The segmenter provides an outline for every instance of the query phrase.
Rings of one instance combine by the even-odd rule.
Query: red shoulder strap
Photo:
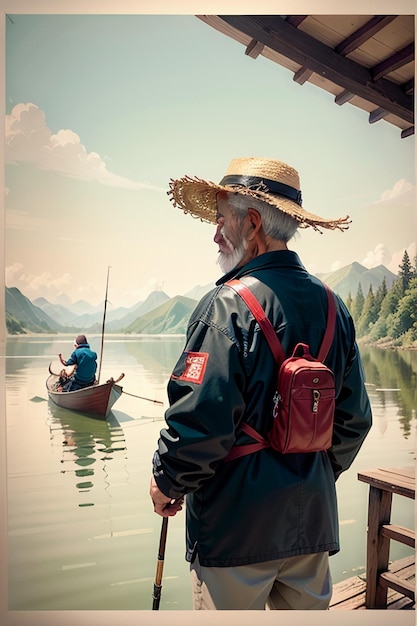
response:
[[[324,362],[333,341],[335,331],[336,311],[335,299],[331,291],[327,285],[323,283],[325,287],[327,295],[328,301],[328,306],[327,323],[325,333],[319,352],[317,359],[322,362]]]
[[[258,322],[269,344],[275,359],[276,363],[282,363],[286,357],[280,342],[270,321],[266,316],[264,310],[257,299],[247,286],[238,279],[233,279],[225,283],[225,284],[233,289],[244,301]]]
[[[274,356],[275,361],[280,364],[284,361],[286,357],[281,344],[270,321],[266,316],[264,310],[257,299],[247,286],[238,279],[233,279],[224,283],[234,290],[244,301],[258,322],[265,335]],[[323,283],[326,290],[328,301],[328,312],[326,329],[317,359],[323,362],[326,357],[332,343],[334,335],[336,312],[335,300],[331,291],[327,285]]]

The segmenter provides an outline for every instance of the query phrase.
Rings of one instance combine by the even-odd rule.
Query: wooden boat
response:
[[[64,408],[94,416],[104,419],[109,415],[113,406],[123,392],[123,388],[117,383],[125,376],[122,373],[116,381],[112,378],[104,383],[101,383],[81,389],[67,392],[57,391],[56,387],[59,379],[58,375],[52,371],[50,364],[49,369],[50,374],[46,381],[46,385],[49,397],[52,402],[58,406]]]
[[[109,414],[113,406],[122,393],[123,390],[121,386],[117,384],[124,376],[123,372],[116,381],[112,378],[104,383],[100,383],[100,376],[103,353],[103,349],[104,337],[108,290],[110,265],[107,271],[106,291],[105,294],[101,339],[101,351],[96,384],[74,391],[64,392],[58,390],[59,373],[52,370],[52,362],[49,366],[49,376],[46,381],[46,386],[50,400],[60,407],[96,416],[102,418],[106,418]],[[73,373],[67,370],[65,367],[68,376]]]
[[[60,371],[65,370],[67,376],[72,375],[75,366],[63,367],[59,365],[54,372],[51,362],[49,366],[49,376],[46,381],[46,385],[49,397],[52,402],[60,407],[102,418],[106,418],[110,413],[113,406],[123,392],[123,388],[117,384],[124,376],[123,372],[115,381],[112,377],[104,383],[100,383],[100,377],[103,352],[106,313],[110,265],[107,272],[107,277],[101,337],[101,347],[100,358],[97,376],[97,381],[94,385],[73,391],[64,392],[58,390],[59,385]],[[156,403],[162,405],[161,401],[151,399],[133,394],[126,394],[140,399]]]

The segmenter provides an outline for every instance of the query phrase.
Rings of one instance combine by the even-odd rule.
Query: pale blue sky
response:
[[[382,263],[394,270],[406,247],[410,251],[415,240],[414,137],[401,139],[399,129],[383,121],[369,126],[367,113],[349,105],[335,106],[333,96],[307,83],[303,87],[293,82],[292,73],[261,57],[255,60],[244,55],[244,47],[191,15],[12,15],[6,22],[6,111],[13,136],[6,151],[6,285],[19,287],[30,299],[42,295],[53,302],[61,290],[74,301],[84,298],[96,303],[102,301],[108,264],[112,266],[109,297],[114,307],[133,304],[158,287],[171,296],[185,293],[197,284],[204,285],[219,278],[213,227],[199,222],[173,208],[166,195],[169,179],[187,174],[218,181],[233,158],[241,156],[266,156],[284,161],[299,170],[305,209],[331,218],[349,214],[354,222],[347,233],[327,232],[322,235],[306,230],[289,246],[298,251],[307,267],[314,272],[326,272],[355,261],[371,266]]]

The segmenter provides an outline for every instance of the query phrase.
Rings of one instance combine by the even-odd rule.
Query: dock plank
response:
[[[373,486],[413,499],[415,498],[415,469],[411,467],[409,468],[388,468],[390,469],[380,468],[358,473],[358,479]]]
[[[333,593],[329,608],[331,610],[366,610],[366,578],[363,574],[362,576],[355,576],[337,583],[333,587]],[[414,556],[409,556],[390,563],[389,571],[402,579],[411,585],[415,585],[415,560]],[[388,589],[387,610],[415,610],[415,604],[410,598],[406,597],[392,589]]]

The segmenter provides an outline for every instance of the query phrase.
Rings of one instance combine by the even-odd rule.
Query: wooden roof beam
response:
[[[342,56],[345,56],[357,48],[395,19],[396,16],[374,16],[373,18],[343,41],[333,50]],[[304,84],[311,76],[313,72],[304,67],[294,74],[293,80],[299,84]],[[350,94],[345,91],[340,99],[338,95],[334,101],[338,104],[342,104],[353,98],[354,94]],[[295,18],[298,16],[287,16],[286,21],[296,27],[302,22],[290,18]]]
[[[246,48],[245,53],[248,56],[255,59],[260,55],[265,45],[259,42],[254,39],[253,38]]]
[[[338,54],[328,46],[318,41],[311,36],[293,27],[279,16],[267,16],[221,15],[220,18],[228,24],[262,43],[269,48],[333,82],[348,91],[385,109],[389,112],[412,124],[414,123],[414,107],[413,98],[403,93],[401,87],[388,80],[382,78],[377,81],[373,80],[370,71],[353,61]]]
[[[306,15],[290,15],[285,17],[285,20],[290,24],[296,28],[309,16]]]
[[[415,55],[414,41],[390,57],[379,63],[370,70],[373,80],[375,81],[410,62],[414,61]]]
[[[401,87],[405,94],[410,95],[414,94],[414,78],[412,78],[401,86]]]
[[[335,97],[335,103],[341,106],[342,105],[350,101],[354,96],[354,94],[349,91],[345,90],[339,94]]]
[[[293,79],[297,84],[303,85],[312,76],[313,72],[307,68],[302,67],[294,74]],[[299,16],[295,15],[286,16],[286,22],[297,28],[308,16],[304,15]]]
[[[388,115],[388,111],[382,108],[378,108],[373,111],[369,114],[369,123],[372,124],[383,119]]]
[[[412,126],[406,129],[401,132],[401,138],[405,138],[414,134],[414,126]]]
[[[397,16],[375,16],[338,45],[334,50],[342,56],[346,56],[351,52],[359,47],[394,20]],[[293,80],[299,84],[304,84],[311,76],[313,72],[304,67],[295,74]],[[355,95],[345,91],[334,99],[337,104],[341,105],[353,98]],[[298,26],[298,23],[290,18],[298,16],[289,16],[285,20],[294,26]]]
[[[301,67],[294,75],[293,78],[294,82],[299,83],[297,84],[303,85],[310,78],[313,73],[314,72],[305,67]]]
[[[392,15],[393,16],[375,16],[365,24],[339,44],[336,46],[335,51],[343,56],[345,56],[362,45],[395,19],[397,17]]]

